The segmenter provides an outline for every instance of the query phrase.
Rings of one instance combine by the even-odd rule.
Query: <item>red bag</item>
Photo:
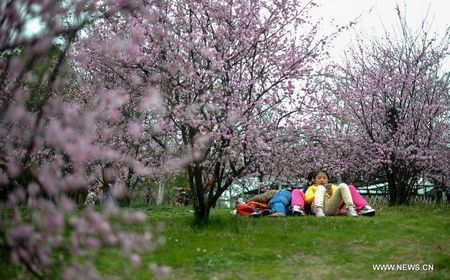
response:
[[[268,209],[268,204],[263,202],[250,201],[246,203],[241,203],[236,206],[236,213],[241,216],[251,216],[252,213],[254,208],[258,208],[261,210]]]

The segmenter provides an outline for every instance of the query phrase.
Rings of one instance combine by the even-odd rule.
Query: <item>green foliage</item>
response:
[[[3,55],[4,58],[9,58],[12,56],[17,56],[22,62],[25,67],[25,72],[29,75],[22,81],[23,85],[28,91],[30,95],[27,102],[27,109],[31,111],[35,111],[42,107],[43,102],[55,91],[49,84],[49,78],[57,64],[59,59],[63,55],[63,46],[54,43],[44,55],[33,57],[34,54],[30,54],[23,51],[21,49],[17,50],[12,54]],[[69,97],[71,91],[77,90],[74,80],[74,70],[69,67],[65,63],[63,66],[58,68],[59,72],[58,76],[60,80],[65,80],[65,85],[63,90],[59,89],[57,93],[65,97]]]
[[[36,53],[27,51],[22,48],[18,48],[11,52],[6,52],[0,53],[0,59],[8,62],[13,58],[17,57],[21,62],[24,68],[26,74],[20,82],[22,87],[26,89],[29,95],[26,106],[29,111],[36,111],[40,109],[45,101],[53,94],[57,94],[65,98],[72,98],[71,93],[78,91],[78,87],[74,68],[70,63],[68,65],[68,60],[64,51],[64,46],[60,43],[52,43],[49,49],[42,54],[36,56]],[[64,87],[60,83],[58,91],[53,88],[55,80],[51,79],[52,74],[56,68],[58,71],[57,80],[60,82],[64,80]],[[0,88],[4,86],[7,76],[7,72],[3,72],[0,78]],[[63,63],[58,65],[61,58]]]
[[[450,271],[450,246],[448,242],[450,223],[449,205],[416,205],[411,206],[377,208],[377,215],[373,217],[350,218],[346,217],[328,217],[321,219],[313,217],[261,218],[255,219],[230,215],[230,209],[212,209],[210,222],[201,228],[193,225],[193,214],[190,208],[180,207],[140,208],[148,214],[149,224],[164,224],[165,244],[154,251],[143,255],[143,263],[154,263],[172,267],[172,273],[168,279],[363,279],[449,279]],[[113,275],[129,275],[131,279],[149,279],[151,274],[145,265],[134,272],[127,259],[119,254],[117,250],[102,251],[97,257],[97,266],[101,273],[107,278]],[[434,271],[373,271],[372,264],[417,264],[434,264]],[[0,279],[10,279],[14,273],[10,265],[0,270]],[[2,252],[1,263],[6,261]]]
[[[163,205],[174,205],[177,194],[176,189],[178,187],[189,187],[188,177],[186,172],[182,171],[177,173],[172,174],[164,179],[165,192],[163,201]],[[146,194],[150,188],[153,197],[152,198],[151,204],[155,204],[159,186],[159,182],[148,178],[146,178],[139,183],[133,191],[133,199],[132,206],[137,207],[144,206],[148,204],[146,201]]]
[[[177,187],[181,187],[188,188],[189,186],[188,176],[186,172],[185,171],[181,171],[181,172],[173,174],[165,180],[165,184],[167,192],[165,202],[169,204],[174,204],[176,195],[177,195],[176,189]]]
[[[34,111],[38,109],[42,103],[42,102],[50,93],[46,83],[45,82],[45,77],[49,75],[49,70],[53,68],[56,63],[59,53],[60,55],[61,49],[57,46],[53,46],[48,52],[45,56],[39,58],[39,63],[33,64],[34,69],[29,69],[29,73],[33,74],[34,80],[31,82],[27,82],[25,86],[29,89],[30,97],[27,103],[28,110]]]

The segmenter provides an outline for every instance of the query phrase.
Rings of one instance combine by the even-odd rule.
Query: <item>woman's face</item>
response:
[[[327,174],[323,172],[319,172],[314,179],[314,184],[317,185],[323,185],[328,184],[328,178]]]

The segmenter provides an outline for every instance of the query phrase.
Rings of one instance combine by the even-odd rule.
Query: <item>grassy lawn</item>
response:
[[[231,216],[230,210],[213,209],[210,225],[201,229],[192,226],[192,215],[189,208],[150,208],[145,210],[151,223],[165,223],[165,245],[153,252],[144,255],[143,261],[172,266],[172,273],[169,279],[450,279],[450,209],[449,205],[441,206],[416,205],[400,207],[377,207],[377,216],[356,218],[340,217],[328,217],[320,219],[314,217],[260,218],[253,219],[245,217]],[[136,270],[131,269],[129,263],[115,250],[106,250],[97,256],[97,266],[107,279],[114,278],[113,275],[121,275],[131,279],[149,279],[151,276],[146,267]],[[433,271],[374,271],[373,264],[408,264],[433,265]],[[0,269],[0,280],[4,278]]]

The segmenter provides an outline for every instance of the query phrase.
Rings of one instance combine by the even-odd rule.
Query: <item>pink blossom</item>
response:
[[[141,260],[140,256],[136,254],[132,254],[130,257],[131,262],[134,267],[139,267],[141,263]]]
[[[7,185],[9,181],[8,176],[6,173],[1,170],[0,171],[0,185]]]
[[[108,234],[112,231],[111,230],[109,223],[106,221],[101,221],[100,223],[95,225],[96,230],[102,235]]]
[[[89,238],[86,240],[86,244],[89,249],[94,250],[99,249],[101,245],[99,240],[95,238]]]
[[[52,87],[54,90],[59,91],[63,90],[65,86],[65,82],[63,80],[59,79],[58,79],[53,83]]]
[[[7,173],[8,173],[10,177],[16,177],[20,175],[22,171],[22,167],[21,167],[19,162],[11,161],[7,163]]]
[[[19,76],[22,70],[22,64],[19,58],[15,57],[13,57],[10,62],[9,66],[8,73],[11,79],[14,80]]]
[[[119,110],[114,110],[110,111],[108,115],[108,119],[112,124],[116,124],[120,119],[122,116],[122,115]]]
[[[11,107],[10,105],[6,114],[9,120],[13,122],[17,122],[21,120],[27,112],[26,112],[24,107],[11,105]]]
[[[138,45],[135,43],[129,43],[126,48],[126,52],[130,59],[135,60],[140,54],[140,52],[139,45]]]
[[[75,205],[73,201],[65,196],[64,195],[61,199],[60,204],[62,209],[66,212],[70,212],[74,211],[76,205]]]
[[[162,97],[160,93],[160,91],[153,87],[151,87],[146,89],[144,97],[142,99],[141,104],[141,108],[142,110],[154,108],[157,108],[162,105]]]
[[[40,54],[44,52],[48,49],[50,48],[53,38],[52,36],[46,36],[42,38],[33,46],[33,50],[36,54]]]
[[[131,136],[136,139],[137,137],[138,139],[141,135],[141,125],[139,123],[135,122],[130,122],[128,125],[128,132],[130,135]]]
[[[111,245],[116,245],[118,243],[118,239],[114,234],[110,233],[103,237],[106,244],[110,245],[113,246]]]
[[[112,188],[111,193],[112,191],[112,196],[115,198],[120,198],[124,193],[125,189],[124,185],[120,183],[116,183]]]

